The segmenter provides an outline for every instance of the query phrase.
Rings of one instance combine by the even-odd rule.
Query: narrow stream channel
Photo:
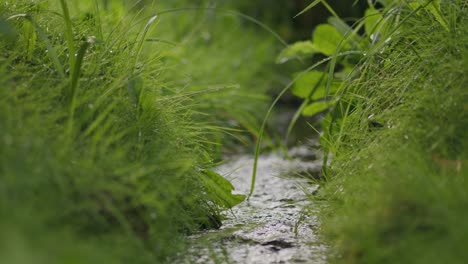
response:
[[[314,175],[319,174],[321,162],[315,153],[307,147],[295,147],[288,152],[291,159],[286,159],[277,154],[272,153],[259,156],[258,171],[255,192],[251,199],[226,212],[222,227],[218,230],[211,230],[190,236],[192,245],[184,257],[183,263],[322,263],[326,263],[325,252],[327,247],[318,240],[316,230],[320,225],[314,213],[316,208],[307,196],[312,194],[317,190],[318,186],[309,183],[306,178],[300,176],[305,174]],[[230,158],[228,162],[218,167],[217,171],[233,182],[237,193],[247,194],[250,187],[253,158],[250,154]]]

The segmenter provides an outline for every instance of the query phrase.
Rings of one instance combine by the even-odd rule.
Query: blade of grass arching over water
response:
[[[266,124],[270,117],[272,113],[274,108],[279,100],[293,85],[298,79],[306,73],[323,63],[329,60],[329,57],[311,66],[299,74],[285,87],[281,91],[272,103],[269,108],[263,120],[259,131],[257,140],[255,148],[254,159],[251,181],[251,185],[249,193],[246,200],[249,200],[254,191],[255,184],[256,180],[258,161],[260,153],[260,149]]]
[[[294,84],[298,80],[306,73],[323,64],[329,62],[332,58],[328,57],[314,64],[298,74],[292,81],[288,83],[288,85],[284,87],[272,103],[267,111],[259,131],[255,149],[253,169],[252,173],[251,184],[250,190],[248,195],[247,200],[250,199],[251,195],[253,194],[256,180],[257,169],[258,165],[258,160],[260,153],[260,149],[263,136],[267,121],[268,121],[271,115],[273,110],[277,103],[280,99]],[[347,52],[340,53],[336,56],[344,56],[354,54],[363,54],[359,51],[349,51]]]

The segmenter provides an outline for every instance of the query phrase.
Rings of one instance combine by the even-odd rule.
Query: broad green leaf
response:
[[[373,34],[376,34],[380,32],[380,29],[383,18],[382,14],[377,10],[373,8],[368,8],[365,12],[365,18],[364,22],[365,30],[366,34],[372,39]]]
[[[215,203],[221,207],[230,208],[240,203],[245,200],[245,195],[235,194],[230,193],[234,190],[234,186],[227,180],[217,173],[213,171],[209,170],[204,170],[201,178],[208,194]]]
[[[332,95],[338,88],[341,82],[337,81],[333,81],[327,95],[326,86],[328,78],[328,74],[323,72],[317,71],[312,71],[304,74],[296,81],[292,89],[292,93],[297,96],[301,98],[309,98],[314,100],[318,99],[323,98],[328,95]]]
[[[330,103],[325,101],[320,101],[318,102],[314,102],[309,105],[306,107],[304,109],[302,113],[305,116],[312,116],[317,114],[326,110],[330,107]]]
[[[293,58],[301,56],[310,55],[311,55],[318,52],[314,45],[311,41],[300,41],[290,45],[284,49],[282,51],[278,56],[276,60],[276,63],[283,63]]]
[[[317,50],[326,55],[332,55],[335,53],[343,38],[343,35],[334,27],[328,24],[322,24],[317,26],[313,34],[313,42]],[[346,50],[350,48],[349,43],[345,42],[341,48],[341,50]]]
[[[292,89],[292,93],[297,96],[301,98],[306,98],[310,96],[316,86],[319,86],[324,83],[325,77],[327,74],[323,72],[316,71],[312,71],[304,74],[297,80],[296,81]]]

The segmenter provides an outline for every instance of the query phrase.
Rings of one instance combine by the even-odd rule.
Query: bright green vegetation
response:
[[[268,80],[261,66],[274,58],[273,40],[235,14],[201,9],[160,12],[172,8],[167,4],[156,5],[147,1],[132,5],[117,1],[26,1],[0,1],[0,234],[0,253],[3,263],[159,263],[181,249],[183,235],[205,228],[220,226],[220,211],[231,207],[245,198],[239,195],[231,195],[232,187],[229,182],[210,170],[219,154],[219,144],[226,141],[226,134],[234,134],[246,142],[254,138],[244,131],[257,132],[257,116],[269,101],[265,94]],[[232,29],[231,34],[222,34],[224,26]],[[226,45],[235,41],[239,45]],[[256,88],[256,93],[246,92]]]
[[[240,203],[246,197],[232,194],[233,185],[212,170],[225,146],[252,146],[257,139],[256,160],[259,154],[268,119],[280,97],[290,91],[302,101],[290,126],[289,133],[300,116],[323,115],[321,142],[326,154],[319,198],[325,201],[321,213],[324,238],[331,244],[330,261],[340,263],[462,263],[468,259],[468,218],[467,147],[468,5],[463,1],[370,1],[364,18],[351,25],[350,20],[343,21],[324,0],[311,1],[305,11],[322,4],[333,16],[327,23],[316,26],[311,39],[292,44],[279,52],[276,47],[285,41],[259,21],[231,9],[238,7],[250,13],[260,12],[265,20],[283,30],[284,18],[274,20],[284,6],[277,6],[269,13],[263,11],[272,1],[260,1],[257,6],[248,1],[172,0],[168,1],[50,0],[0,0],[0,254],[2,263],[146,263],[172,262],[174,255],[184,249],[184,235],[221,225],[220,212]],[[299,65],[306,69],[287,80],[271,64],[275,59],[286,72]],[[288,82],[269,109],[269,85]]]
[[[330,56],[330,63],[318,71],[305,73],[307,79],[297,83],[292,92],[305,99],[305,108],[300,109],[305,115],[329,109],[324,121],[321,142],[332,161],[330,166],[325,166],[325,181],[319,197],[326,200],[321,216],[325,237],[332,246],[331,257],[335,263],[464,263],[468,258],[468,191],[468,165],[468,89],[468,6],[466,1],[415,1],[408,5],[405,1],[379,1],[385,4],[384,8],[370,8],[364,19],[356,24],[356,30],[343,33],[340,41],[340,27],[336,19],[329,20],[331,25],[318,26],[313,41],[297,43],[284,51],[282,55],[301,55],[319,52]],[[339,36],[328,40],[333,50],[322,49],[323,40],[314,39],[326,26],[330,36]],[[354,50],[358,53],[340,58],[340,53]],[[335,75],[334,81],[327,80],[331,73]],[[310,109],[322,102],[323,108]],[[354,60],[355,67],[348,71]],[[365,31],[363,36],[356,35]],[[320,94],[314,97],[316,90]]]

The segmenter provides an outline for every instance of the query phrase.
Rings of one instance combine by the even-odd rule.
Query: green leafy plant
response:
[[[365,12],[364,18],[357,22],[354,28],[352,28],[339,18],[329,5],[324,1],[317,0],[313,2],[302,12],[299,15],[320,3],[324,4],[327,8],[334,16],[329,19],[329,23],[318,25],[314,30],[312,40],[308,41],[300,41],[292,44],[283,50],[277,57],[277,63],[286,63],[289,59],[317,54],[332,57],[331,62],[323,71],[329,75],[319,76],[317,71],[303,76],[309,80],[302,82],[300,78],[294,85],[292,93],[301,98],[307,99],[307,103],[312,104],[302,108],[302,114],[307,115],[314,115],[329,109],[334,106],[332,98],[338,99],[337,93],[341,84],[349,80],[357,77],[353,69],[360,61],[367,60],[366,56],[368,50],[373,50],[373,46],[380,45],[388,41],[391,33],[389,27],[389,17],[384,18],[381,12],[371,5]],[[440,16],[440,1],[422,1],[411,2],[406,4],[413,10],[417,10],[417,14],[421,10],[425,10],[432,14],[443,27],[447,29],[447,24]],[[337,54],[350,51],[356,51],[352,56],[347,56],[338,58]],[[364,35],[360,37],[357,33],[361,27],[364,27]],[[318,106],[312,106],[314,102],[318,103]],[[339,65],[343,69],[337,71]],[[324,101],[329,102],[327,108]],[[355,54],[360,54],[357,58]],[[323,79],[328,81],[322,82]]]
[[[245,200],[246,195],[236,194],[232,194],[234,187],[230,182],[223,177],[217,173],[211,170],[204,170],[202,179],[204,183],[205,187],[208,192],[208,194],[216,204],[224,208],[230,209],[231,208]]]

